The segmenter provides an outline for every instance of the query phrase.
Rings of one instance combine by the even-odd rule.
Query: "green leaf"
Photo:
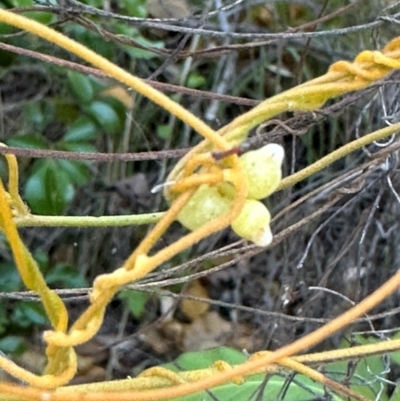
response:
[[[130,26],[119,24],[116,28],[117,34],[124,35],[134,40],[138,43],[145,47],[158,49],[162,49],[165,47],[165,43],[162,41],[152,41],[143,37],[137,29]],[[158,57],[157,53],[147,50],[135,47],[128,45],[120,45],[132,58],[139,59],[143,59],[147,60]]]
[[[47,271],[49,263],[49,257],[48,253],[43,251],[44,250],[37,249],[36,251],[35,249],[33,256],[35,261],[36,261],[39,268],[42,273],[44,273]]]
[[[85,163],[75,161],[65,160],[58,160],[57,163],[62,171],[64,171],[69,177],[70,182],[76,185],[85,185],[89,181],[90,177],[90,171]]]
[[[157,125],[157,135],[162,139],[169,139],[171,135],[171,126],[168,124],[159,124],[161,125]]]
[[[63,142],[75,142],[88,141],[98,138],[99,130],[95,123],[89,118],[85,116],[79,118],[68,127],[66,133],[63,138]]]
[[[34,213],[45,214],[49,212],[50,206],[48,203],[47,198],[45,180],[45,170],[32,175],[27,181],[25,188],[25,197],[30,207]]]
[[[8,24],[2,23],[0,23],[0,35],[4,35],[12,33],[15,29],[15,28]],[[4,54],[7,54],[9,52],[4,52]],[[2,53],[3,55],[3,52]]]
[[[54,121],[55,115],[55,108],[51,101],[47,101],[46,99],[41,101],[30,101],[24,105],[24,116],[27,121],[34,125],[36,129],[40,131],[45,129],[48,124]],[[31,125],[28,126],[31,128]]]
[[[145,306],[148,299],[148,295],[144,292],[135,290],[124,290],[119,294],[119,298],[126,301],[129,309],[133,316],[138,319],[142,317],[145,310]]]
[[[73,267],[63,263],[60,263],[51,268],[45,278],[47,283],[47,284],[55,286],[57,288],[78,288],[87,287],[88,284],[82,273],[80,271]]]
[[[287,385],[288,379],[282,377],[274,376],[267,381],[264,375],[258,375],[247,378],[243,384],[237,385],[233,383],[229,383],[212,389],[208,391],[171,399],[170,401],[230,401],[248,400],[251,401],[275,401],[279,400],[298,401],[312,401],[324,399],[334,401],[344,401],[345,399],[333,394],[321,385],[304,376],[298,375]],[[284,391],[284,399],[282,396]]]
[[[79,42],[85,45],[95,52],[104,57],[110,60],[115,60],[116,47],[114,42],[110,41],[105,41],[104,38],[99,35],[98,32],[91,32],[84,27],[76,25],[76,24],[72,26],[66,26],[66,31],[65,33],[76,38],[78,38]],[[102,2],[100,5],[94,7],[103,7]]]
[[[400,382],[398,382],[394,391],[391,396],[389,401],[399,401],[400,399]]]
[[[34,11],[30,12],[27,12],[25,15],[26,17],[46,25],[51,24],[51,23],[56,21],[56,17],[54,14],[46,12],[39,12]]]
[[[14,7],[26,7],[31,6],[33,5],[33,1],[31,0],[12,0]]]
[[[283,389],[285,389],[285,395],[284,400],[303,401],[312,401],[325,395],[327,391],[325,387],[302,375],[296,375],[289,385],[285,388],[287,380],[285,377],[273,376],[266,380],[265,375],[254,375],[247,378],[243,384],[239,385],[230,382],[207,391],[173,399],[175,401],[215,401],[216,398],[220,401],[253,400],[273,401],[281,399]],[[208,368],[215,362],[219,360],[223,360],[231,364],[238,364],[243,363],[246,359],[246,355],[236,350],[226,347],[220,347],[206,351],[185,353],[178,358],[174,364],[168,364],[163,366],[169,369],[180,370],[188,370]],[[332,394],[331,400],[338,401],[342,401],[342,398]]]
[[[75,192],[74,188],[68,175],[55,160],[46,160],[41,162],[41,167],[34,172],[29,178],[26,183],[25,190],[25,197],[30,207],[34,213],[41,214],[47,214],[54,215],[61,214],[72,200]]]
[[[115,133],[119,131],[121,127],[119,116],[116,112],[110,105],[105,102],[101,101],[93,101],[90,105],[86,110],[91,117],[96,121],[103,130],[109,133]]]
[[[48,324],[48,320],[43,307],[40,303],[31,301],[22,301],[18,302],[13,310],[12,321],[16,324],[21,327],[26,328],[32,325],[44,325]]]
[[[132,58],[137,59],[149,60],[158,57],[157,53],[152,51],[139,48],[126,45],[121,45],[124,49]],[[164,47],[164,42],[160,41],[152,41],[148,40],[141,36],[139,36],[134,38],[137,42],[143,46],[148,48],[163,49]]]
[[[6,144],[9,146],[32,149],[40,149],[47,148],[47,144],[46,143],[39,135],[30,134],[26,134],[24,135],[14,136],[6,140]]]
[[[44,117],[41,109],[41,105],[40,102],[35,101],[37,102],[29,102],[24,105],[24,115],[27,120],[36,125],[43,125],[44,121]]]
[[[17,291],[21,290],[22,286],[22,282],[15,265],[13,262],[2,262],[0,265],[1,276],[0,285],[0,292],[10,292]]]
[[[382,376],[382,372],[386,371],[382,356],[377,355],[363,358],[357,361],[350,383],[350,388],[368,399],[374,399],[381,391],[384,385],[384,390],[380,397],[380,401],[385,401],[388,399],[386,391],[387,384],[376,379],[377,376]],[[345,361],[327,364],[325,368],[326,375],[337,381],[342,381],[348,374],[348,362]],[[377,343],[382,340],[375,337],[370,337],[366,338],[357,334],[357,336],[351,336],[355,343],[360,345]],[[344,339],[338,348],[347,348],[350,344]]]
[[[90,79],[87,75],[74,71],[69,71],[67,74],[68,81],[73,91],[79,102],[84,104],[88,104],[92,101],[94,93],[92,84]]]
[[[206,81],[205,77],[196,72],[194,72],[189,75],[186,85],[187,84],[188,87],[193,88],[198,88],[202,86],[206,83]]]
[[[27,348],[25,342],[23,338],[19,336],[14,336],[10,335],[0,340],[0,350],[6,354],[12,354],[21,355]]]
[[[2,334],[6,332],[9,322],[8,315],[5,302],[2,302],[1,306],[0,307],[0,334]]]
[[[65,142],[61,144],[60,143],[59,149],[74,152],[83,152],[96,153],[97,149],[96,146],[91,144],[87,142]]]
[[[124,9],[126,9],[127,15],[136,17],[143,18],[147,17],[147,14],[146,1],[140,0],[126,0],[121,2],[123,5]]]
[[[208,368],[215,362],[219,360],[223,360],[230,364],[239,364],[244,362],[247,358],[245,354],[235,349],[227,347],[218,347],[216,348],[199,352],[188,352],[183,354],[177,358],[175,364],[168,364],[163,366],[170,368],[174,366],[179,366],[180,370],[192,370]]]
[[[390,356],[393,362],[399,365],[400,365],[400,351],[397,351],[392,353],[391,352]],[[393,335],[391,339],[395,340],[400,338],[400,331]]]

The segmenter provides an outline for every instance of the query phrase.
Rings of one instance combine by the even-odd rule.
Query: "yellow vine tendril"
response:
[[[13,157],[7,157],[10,181],[7,192],[0,184],[0,220],[1,226],[11,246],[18,269],[27,287],[39,293],[53,328],[44,334],[49,362],[44,375],[36,376],[0,356],[0,367],[32,386],[24,387],[0,383],[0,393],[6,397],[28,400],[90,400],[106,401],[110,395],[103,383],[88,393],[80,393],[66,387],[64,392],[49,390],[67,383],[76,371],[76,358],[73,347],[87,341],[96,334],[102,323],[105,309],[110,300],[123,285],[141,278],[169,259],[212,233],[230,225],[242,210],[248,191],[237,155],[227,157],[222,164],[212,160],[207,152],[215,149],[223,151],[242,142],[250,130],[271,117],[286,111],[310,111],[318,109],[330,98],[364,88],[400,66],[400,37],[393,40],[381,51],[362,51],[353,62],[340,61],[332,65],[327,74],[269,99],[216,132],[199,119],[164,95],[92,51],[51,29],[36,22],[0,9],[0,21],[7,23],[33,33],[69,51],[94,65],[116,79],[134,89],[182,120],[206,139],[179,161],[167,180],[175,181],[178,194],[170,192],[175,188],[166,188],[165,195],[173,203],[149,234],[121,267],[112,273],[99,276],[94,283],[89,306],[71,327],[67,330],[67,312],[60,298],[47,287],[32,257],[19,238],[10,204],[12,199],[14,209],[20,216],[28,213],[18,193],[18,170]],[[274,352],[254,358],[239,366],[229,367],[222,364],[219,373],[188,384],[172,373],[158,372],[176,384],[167,388],[135,392],[125,391],[125,386],[118,391],[118,400],[153,400],[177,397],[209,388],[230,380],[239,380],[243,376],[259,371],[274,363],[282,363],[330,385],[338,391],[350,392],[337,383],[329,383],[315,371],[288,357],[314,345],[341,329],[372,308],[395,291],[400,284],[400,273],[397,273],[375,292],[347,312],[310,334]],[[224,177],[222,170],[227,167],[231,170],[230,179],[236,196],[228,213],[200,227],[154,255],[149,255],[152,248],[189,200],[199,185],[223,183]],[[312,172],[322,168],[336,157],[341,157],[356,148],[350,144],[343,147],[341,151],[318,165]],[[381,130],[361,141],[366,144],[377,138],[389,135],[397,130],[396,126]],[[308,175],[302,175],[282,182],[281,187],[293,184]],[[192,174],[197,166],[206,173],[194,178]],[[359,148],[361,142],[354,141]]]

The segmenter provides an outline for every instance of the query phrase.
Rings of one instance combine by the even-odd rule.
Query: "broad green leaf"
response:
[[[38,125],[43,125],[44,121],[44,117],[42,111],[40,102],[35,101],[37,102],[29,102],[24,105],[24,117],[32,123]]]
[[[45,182],[45,171],[39,171],[39,172],[30,176],[26,183],[25,188],[25,197],[30,207],[34,213],[45,214],[49,211],[50,207],[47,201],[46,189]]]
[[[0,35],[4,35],[12,33],[15,29],[15,28],[8,24],[2,23],[0,23]],[[2,54],[4,53],[5,55],[10,52],[2,52]]]
[[[190,395],[171,399],[171,401],[240,401],[244,400],[249,401],[312,401],[318,400],[345,401],[345,399],[333,394],[321,385],[304,376],[298,375],[288,384],[288,379],[277,376],[273,376],[268,379],[262,375],[256,375],[246,379],[243,384],[237,385],[231,382],[204,392],[197,393]]]
[[[399,365],[400,365],[400,351],[398,351],[391,353],[390,356],[393,362],[394,362]],[[392,338],[393,340],[400,339],[400,331],[398,332],[392,336]]]
[[[66,30],[69,34],[71,32],[74,37],[78,38],[79,42],[83,44],[100,55],[110,60],[115,60],[116,48],[115,43],[111,41],[106,41],[96,32],[92,32],[83,27],[75,25],[71,27]],[[103,3],[99,7],[103,7]]]
[[[33,257],[37,264],[41,272],[44,273],[47,271],[49,263],[49,257],[48,253],[43,251],[43,250],[38,249],[34,251]]]
[[[32,124],[34,124],[36,130],[40,131],[45,129],[48,124],[54,121],[55,115],[55,109],[54,104],[50,101],[45,99],[41,101],[31,101],[26,103],[23,108],[24,114],[25,119]],[[29,129],[31,129],[31,125],[29,125]]]
[[[381,386],[388,387],[385,383],[377,380],[377,377],[382,375],[385,370],[385,366],[381,356],[378,355],[361,358],[355,362],[355,367],[350,381],[351,385],[351,389],[369,399],[375,399],[378,394],[383,390]],[[324,367],[326,375],[340,382],[348,375],[348,371],[349,361],[342,361],[340,362],[330,363]],[[381,340],[375,337],[366,338],[358,335],[352,337],[356,344],[362,345],[367,344],[372,344],[381,341]],[[384,390],[380,397],[380,401],[385,401],[389,398]],[[338,348],[345,348],[349,346],[347,341],[344,339]]]
[[[62,150],[74,152],[83,152],[96,153],[97,149],[95,145],[89,143],[89,142],[80,141],[78,142],[65,142],[60,144],[59,148]]]
[[[126,301],[129,309],[133,316],[138,319],[141,318],[144,312],[146,303],[148,299],[148,295],[143,291],[131,290],[124,290],[119,294],[119,298]]]
[[[31,175],[35,174],[44,169],[47,168],[47,164],[50,162],[48,160],[44,158],[40,158],[40,159],[35,160],[33,164],[30,168],[30,175]]]
[[[116,112],[110,105],[105,102],[101,101],[93,101],[90,105],[86,110],[91,117],[96,121],[103,130],[109,133],[116,133],[121,127],[119,116]]]
[[[24,15],[29,18],[36,21],[46,25],[56,21],[57,18],[54,14],[46,12],[41,12],[31,11],[33,12],[28,12]]]
[[[55,160],[47,160],[41,164],[41,168],[34,172],[27,181],[25,188],[25,197],[33,212],[39,214],[47,214],[54,215],[62,213],[73,198],[75,192],[69,176],[60,166]]]
[[[45,278],[47,283],[57,288],[79,288],[86,287],[88,284],[86,280],[80,271],[73,267],[63,263],[59,263],[50,269]]]
[[[76,121],[69,125],[65,134],[63,138],[63,142],[80,142],[89,141],[97,138],[100,131],[94,122],[90,118],[83,116],[76,120]]]
[[[189,76],[186,85],[191,88],[198,88],[202,86],[206,83],[206,80],[204,76],[196,72],[192,72]]]
[[[68,81],[75,95],[79,101],[85,105],[89,104],[92,101],[94,93],[91,81],[88,76],[78,72],[74,71],[69,71],[67,74]]]
[[[30,134],[27,134],[23,135],[15,136],[8,138],[5,143],[9,146],[19,147],[21,148],[40,149],[47,148],[47,145],[45,141],[38,135]]]
[[[22,287],[22,281],[19,275],[15,265],[13,262],[2,262],[0,265],[1,278],[0,283],[0,292],[11,292],[20,290]]]
[[[31,0],[11,0],[14,7],[26,7],[34,5],[33,1]]]
[[[400,399],[400,382],[397,382],[397,383],[396,387],[391,396],[389,401],[399,401]]]
[[[192,370],[199,369],[208,368],[215,362],[219,360],[225,361],[231,364],[239,364],[245,362],[247,358],[245,354],[239,351],[232,348],[226,347],[219,347],[199,352],[188,352],[183,354],[176,359],[176,365],[172,365],[168,364],[167,367],[178,366],[182,370]]]
[[[162,41],[152,41],[143,37],[139,31],[135,28],[131,26],[119,24],[116,28],[117,34],[128,36],[126,37],[131,38],[141,45],[150,48],[162,49],[165,47],[165,43]],[[157,57],[157,53],[151,51],[128,45],[120,45],[132,58],[139,59],[151,59]]]
[[[27,348],[25,342],[23,338],[19,336],[10,335],[0,339],[0,350],[6,354],[14,354],[19,355],[23,353]]]
[[[171,126],[168,124],[161,124],[157,125],[157,135],[162,139],[169,139],[171,135]]]
[[[273,401],[277,400],[300,401],[313,401],[325,395],[328,391],[323,386],[304,376],[300,375],[295,376],[287,387],[287,377],[273,376],[267,378],[263,375],[254,375],[247,378],[243,384],[239,385],[230,382],[207,391],[173,399],[175,401],[215,401],[216,398],[220,401],[254,400]],[[220,347],[206,351],[185,353],[178,358],[175,363],[164,365],[164,367],[175,370],[190,370],[208,368],[215,362],[219,360],[223,360],[231,364],[239,364],[244,362],[247,357],[243,353],[228,347]],[[343,399],[333,394],[331,400],[338,401]]]
[[[121,45],[124,49],[132,58],[137,59],[149,60],[158,57],[157,53],[150,50],[147,50],[136,47],[125,45]],[[147,48],[164,49],[164,42],[160,41],[151,41],[147,39],[142,36],[137,36],[133,39],[141,45]]]
[[[47,171],[46,185],[47,193],[51,200],[52,210],[53,208],[53,214],[59,214],[63,213],[65,209],[72,200],[75,194],[75,190],[71,182],[71,180],[68,174],[59,168],[59,163],[55,163],[54,168],[49,168]]]
[[[76,185],[85,185],[89,181],[90,177],[90,171],[84,163],[76,161],[64,160],[58,160],[57,163],[60,168],[68,175],[70,182]]]
[[[127,15],[142,18],[148,17],[147,16],[146,0],[126,0],[121,2],[124,8],[127,12]]]
[[[7,327],[9,323],[7,307],[7,303],[3,302],[2,303],[0,306],[0,335],[6,332],[7,331]]]
[[[12,321],[19,326],[26,328],[33,324],[36,325],[44,325],[48,324],[48,320],[44,311],[43,307],[40,303],[31,301],[19,301],[13,310]]]

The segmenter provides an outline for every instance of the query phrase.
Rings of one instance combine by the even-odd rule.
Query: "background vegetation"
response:
[[[80,372],[75,382],[87,382],[135,375],[147,367],[174,360],[178,355],[224,345],[249,352],[265,349],[276,349],[308,333],[372,292],[398,269],[399,206],[396,141],[375,144],[340,161],[292,189],[279,192],[267,200],[276,221],[273,225],[274,245],[265,250],[240,241],[228,230],[208,238],[140,282],[123,291],[110,307],[100,335],[80,348]],[[363,49],[378,49],[395,36],[400,3],[385,1],[250,1],[121,0],[117,2],[91,1],[50,1],[8,0],[0,5],[49,24],[171,95],[170,96],[217,128],[262,100],[324,73],[330,64],[340,59],[351,59]],[[23,149],[20,160],[24,199],[35,214],[101,215],[132,214],[163,211],[166,207],[160,193],[150,193],[152,186],[163,182],[176,159],[200,139],[187,127],[139,95],[126,90],[58,48],[53,48],[43,41],[6,25],[0,25],[1,142]],[[254,148],[271,141],[283,144],[286,150],[285,174],[298,170],[357,137],[398,121],[398,72],[369,89],[334,100],[315,113],[287,113],[255,130],[248,143]],[[147,226],[107,228],[22,228],[23,238],[37,258],[49,284],[67,298],[71,316],[78,315],[86,304],[89,286],[96,275],[116,269],[147,232]],[[45,316],[34,295],[26,293],[14,268],[5,240],[0,241],[1,272],[0,349],[33,370],[40,370],[41,332],[46,325]],[[381,357],[353,364],[348,362],[327,368],[338,380],[364,383],[366,395],[380,400],[393,395],[398,370],[396,354],[392,359]],[[399,326],[396,296],[391,298],[346,332],[320,345],[318,350],[392,337]],[[273,399],[292,399],[288,389],[294,377],[283,373]],[[170,243],[184,232],[177,223],[164,241]],[[57,151],[88,152],[74,160]],[[311,399],[321,392],[300,381]],[[194,368],[180,361],[179,368]]]

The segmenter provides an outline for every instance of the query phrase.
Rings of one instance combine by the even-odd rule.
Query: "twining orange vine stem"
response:
[[[19,194],[19,187],[18,189],[19,181],[19,174],[17,161],[15,155],[5,155],[8,167],[8,177],[9,175],[8,184],[8,188],[12,203],[12,205],[15,209],[17,214],[22,216],[28,214],[28,209],[21,198]],[[5,146],[4,144],[0,143],[0,146]]]
[[[68,315],[65,307],[61,299],[55,292],[48,289],[38,267],[19,237],[17,230],[13,221],[10,205],[11,201],[0,180],[0,218],[1,226],[10,243],[15,261],[22,279],[27,287],[32,290],[37,292],[41,298],[43,305],[52,325],[56,330],[63,331],[67,330],[68,319]],[[73,348],[68,348],[58,349],[53,346],[49,346],[47,352],[51,359],[46,371],[50,374],[42,376],[35,375],[21,368],[14,364],[10,364],[5,358],[0,358],[0,367],[16,377],[29,383],[36,386],[54,387],[54,383],[58,383],[59,386],[72,379],[76,372],[77,363],[76,359],[76,355]],[[13,166],[15,164],[9,159],[6,160]]]
[[[247,188],[238,158],[235,154],[225,159],[222,165],[200,153],[215,149],[224,151],[244,140],[249,130],[267,119],[285,111],[310,111],[321,107],[328,99],[350,91],[358,90],[381,78],[395,68],[400,68],[400,38],[394,39],[380,52],[367,51],[360,53],[352,63],[341,61],[332,65],[327,74],[267,100],[249,112],[239,117],[216,133],[202,121],[168,98],[94,52],[58,33],[36,22],[0,9],[0,20],[35,34],[66,49],[93,64],[121,82],[133,88],[185,122],[206,139],[179,162],[171,174],[169,180],[176,181],[175,185],[165,191],[167,198],[173,201],[170,209],[161,219],[121,268],[112,273],[98,277],[95,281],[90,306],[66,332],[66,319],[60,319],[56,311],[65,309],[38,275],[28,250],[24,247],[18,235],[4,188],[0,186],[0,221],[13,250],[15,260],[27,286],[40,294],[55,331],[46,332],[44,337],[48,344],[47,353],[49,362],[45,377],[24,377],[29,384],[46,388],[60,386],[62,380],[68,381],[76,366],[72,347],[88,340],[98,331],[103,320],[105,307],[121,286],[142,277],[149,272],[178,253],[214,232],[226,227],[239,215],[247,195]],[[372,308],[396,290],[400,284],[399,272],[375,292],[350,310],[314,332],[268,355],[264,355],[195,383],[187,383],[165,389],[138,392],[118,391],[118,400],[153,400],[175,397],[206,389],[235,378],[255,372],[270,364],[292,355],[312,346],[346,326]],[[198,184],[223,182],[223,174],[217,173],[223,168],[230,168],[233,186],[236,197],[229,212],[189,234],[152,256],[147,255],[193,194]],[[106,400],[111,393],[101,391],[83,394],[61,393],[29,387],[24,388],[0,383],[0,391],[8,396],[39,400],[70,400],[72,394],[75,400]],[[9,191],[16,204],[18,213],[26,213],[18,199],[18,171],[11,161]],[[25,372],[15,371],[11,363],[6,363],[4,357],[0,359],[6,370],[15,372],[17,379]],[[202,176],[193,179],[194,166],[207,172]],[[173,188],[180,190],[184,193],[172,195]],[[39,284],[32,285],[32,277],[37,278]]]
[[[400,68],[400,37],[394,39],[387,44],[382,51],[362,51],[355,59],[353,63],[345,61],[338,61],[331,66],[326,74],[265,100],[253,109],[236,118],[217,132],[224,137],[234,146],[243,141],[249,131],[271,117],[286,111],[312,111],[318,109],[329,99],[349,92],[363,89],[375,81],[381,79],[394,69]],[[181,159],[175,166],[168,179],[172,180],[180,176],[182,169],[190,158],[195,154],[208,150],[210,146],[207,141],[203,141]],[[168,188],[166,188],[166,197],[170,196]]]
[[[46,332],[43,337],[49,343],[61,346],[72,346],[86,341],[95,334],[100,326],[105,307],[120,286],[140,278],[176,254],[196,243],[199,239],[219,230],[230,223],[240,211],[247,191],[240,167],[235,164],[232,169],[236,172],[237,182],[233,182],[237,189],[237,197],[229,213],[208,223],[195,231],[178,240],[153,256],[147,257],[147,253],[175,218],[177,214],[190,197],[191,193],[185,193],[178,198],[167,212],[129,258],[122,267],[109,274],[101,275],[95,280],[91,297],[92,303],[71,328],[68,334],[60,332]],[[96,315],[101,313],[101,318]],[[236,156],[232,156],[235,161]]]
[[[141,401],[158,400],[176,397],[208,389],[239,376],[256,372],[268,365],[276,362],[281,359],[295,354],[319,342],[321,335],[326,337],[336,332],[352,322],[354,320],[367,312],[395,291],[400,285],[400,272],[398,272],[375,292],[366,298],[357,305],[345,313],[314,332],[270,354],[245,363],[230,370],[217,374],[213,377],[204,379],[198,382],[184,384],[168,388],[153,390],[145,390],[133,393],[130,391],[119,391],[114,393],[106,392],[77,393],[72,390],[69,394],[67,386],[61,394],[54,391],[31,388],[27,389],[7,384],[0,383],[0,393],[13,395],[28,401],[42,401],[44,398],[50,401],[70,401],[72,395],[76,401],[103,401],[112,394],[117,394],[118,401]]]
[[[121,68],[117,66],[88,48],[74,41],[54,30],[49,28],[44,25],[6,10],[0,9],[0,20],[3,22],[35,34],[40,37],[59,46],[89,62],[100,69],[108,73],[119,81],[134,89],[165,109],[186,123],[203,136],[212,142],[214,146],[222,150],[227,150],[226,142],[219,138],[209,126],[178,104],[172,101],[165,95],[147,84],[142,80],[133,76]]]
[[[103,389],[108,391],[135,390],[141,390],[151,388],[149,387],[157,388],[170,386],[173,383],[181,384],[187,382],[193,382],[208,377],[213,376],[221,370],[214,363],[211,367],[192,371],[188,371],[170,372],[176,376],[173,380],[165,375],[148,375],[147,372],[153,372],[154,368],[147,370],[135,378],[122,379],[109,382],[97,383],[92,383],[62,387],[57,389],[57,393],[90,392]],[[351,348],[338,349],[317,353],[306,354],[292,357],[290,360],[309,365],[317,365],[363,357],[396,351],[400,349],[400,339],[396,339],[388,341],[377,343],[351,347]],[[272,364],[255,373],[260,373],[273,374],[282,372],[282,366],[278,365]],[[249,359],[255,359],[267,354],[271,354],[271,351],[259,351],[252,355]]]

